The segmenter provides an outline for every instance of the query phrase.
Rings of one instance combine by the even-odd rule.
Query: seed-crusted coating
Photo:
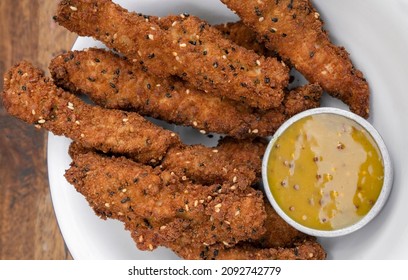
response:
[[[179,244],[170,244],[169,247],[177,254],[184,259],[197,260],[322,260],[326,258],[326,253],[323,247],[316,241],[312,238],[308,238],[301,241],[295,242],[293,245],[285,247],[278,247],[262,248],[255,246],[252,244],[243,242],[231,247],[227,247],[223,244],[219,243],[212,245],[190,246],[186,244],[183,246],[176,246]]]
[[[192,231],[193,242],[211,244],[225,241],[232,245],[242,240],[255,239],[262,235],[265,231],[263,226],[266,218],[262,193],[251,188],[230,190],[224,185],[226,192],[218,193],[219,184],[205,186],[193,184],[187,181],[183,181],[169,172],[157,169],[137,163],[123,157],[116,158],[104,156],[91,151],[86,153],[76,153],[70,168],[66,172],[66,178],[87,200],[96,213],[103,219],[110,218],[120,220],[126,224],[126,228],[132,231],[142,231],[148,229],[156,231],[166,231],[169,239],[176,238],[182,228],[188,228]],[[162,244],[156,244],[148,243],[145,248],[151,250]],[[138,235],[138,240],[141,244],[150,238]],[[242,215],[234,215],[239,210]],[[188,226],[182,226],[183,222]]]
[[[224,37],[241,46],[249,50],[253,50],[258,54],[262,56],[269,57],[275,57],[278,55],[274,51],[267,49],[262,41],[258,39],[257,33],[253,31],[250,27],[246,26],[241,20],[236,22],[230,22],[222,24],[214,25],[214,27],[222,33]]]
[[[84,93],[98,105],[109,108],[135,111],[143,115],[161,119],[170,122],[194,127],[199,130],[224,134],[239,138],[249,138],[272,135],[279,126],[290,116],[301,111],[319,106],[319,102],[322,90],[316,85],[309,85],[295,90],[286,94],[284,101],[278,108],[265,111],[258,111],[243,104],[219,97],[208,95],[185,82],[171,77],[163,79],[143,71],[143,66],[120,57],[109,51],[92,48],[87,50],[70,52],[58,56],[53,59],[49,68],[55,83],[60,86],[72,92]],[[112,89],[111,84],[116,85]]]
[[[258,182],[261,169],[261,160],[266,147],[266,142],[259,140],[235,140],[231,138],[226,138],[221,141],[217,147],[211,148],[201,145],[187,146],[178,148],[170,149],[162,163],[163,168],[172,171],[181,176],[184,175],[194,181],[203,184],[220,183],[218,184],[227,183],[231,184],[230,189],[241,188],[245,188]],[[225,188],[219,190],[220,193],[225,191]]]
[[[318,84],[331,95],[340,99],[348,105],[352,111],[366,118],[369,114],[369,87],[361,72],[354,67],[346,50],[331,43],[328,34],[323,28],[323,22],[319,14],[313,7],[309,0],[283,0],[277,1],[273,0],[253,1],[229,0],[222,0],[229,8],[237,12],[245,24],[249,26],[261,36],[267,48],[276,52],[304,75],[309,82]]]
[[[77,0],[67,0],[60,3],[55,19],[58,23],[82,36],[91,36],[103,42],[109,47],[117,50],[130,58],[142,64],[144,71],[149,72],[161,77],[176,75],[189,82],[196,87],[214,95],[225,97],[257,107],[264,109],[278,107],[281,103],[284,95],[283,88],[288,84],[289,76],[289,68],[275,59],[262,57],[253,52],[239,46],[224,38],[220,32],[205,22],[193,16],[168,17],[161,19],[129,12],[108,0],[91,1]],[[76,7],[75,11],[69,7]]]
[[[13,67],[5,75],[4,91],[2,95],[4,106],[8,113],[39,128],[44,128],[58,135],[63,135],[81,143],[85,147],[97,149],[104,152],[110,152],[124,154],[138,161],[146,163],[158,162],[171,146],[180,145],[180,140],[177,135],[154,125],[146,120],[138,114],[116,110],[109,110],[87,104],[73,95],[55,86],[49,79],[44,77],[43,72],[27,62],[23,61]]]

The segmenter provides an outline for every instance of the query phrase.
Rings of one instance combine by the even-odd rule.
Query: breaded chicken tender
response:
[[[198,246],[177,246],[178,244],[168,245],[172,250],[182,258],[192,260],[322,260],[326,258],[326,253],[322,246],[312,238],[309,238],[304,240],[295,242],[293,246],[264,248],[257,247],[250,243],[240,243],[231,247],[227,247],[223,244],[217,244],[209,246],[204,245]]]
[[[277,52],[283,59],[288,61],[312,83],[317,83],[326,91],[333,96],[338,98],[348,105],[353,112],[367,118],[369,114],[369,86],[362,73],[354,67],[347,52],[343,47],[335,46],[330,40],[328,34],[323,28],[323,23],[318,12],[313,7],[309,0],[265,0],[261,1],[235,0],[220,0],[240,16],[244,23],[256,31],[269,49]]]
[[[70,52],[55,57],[50,64],[50,71],[56,84],[72,92],[84,93],[98,105],[108,108],[135,111],[143,115],[161,119],[176,124],[190,126],[207,133],[211,132],[229,135],[238,138],[249,138],[272,135],[279,126],[289,117],[304,110],[318,107],[322,90],[318,85],[308,85],[287,93],[283,102],[278,108],[265,111],[256,110],[238,102],[206,94],[186,82],[173,77],[162,79],[143,71],[143,66],[130,61],[106,50],[92,48],[87,50]]]
[[[54,19],[61,25],[82,36],[91,36],[103,42],[109,47],[117,50],[134,61],[143,65],[143,71],[152,73],[160,77],[167,77],[171,75],[176,75],[189,82],[194,86],[210,94],[227,98],[263,109],[269,109],[277,107],[281,104],[284,96],[284,88],[288,84],[289,76],[289,68],[274,58],[266,58],[233,43],[229,40],[225,39],[221,33],[204,21],[196,17],[187,15],[168,17],[160,19],[130,12],[108,0],[66,0],[60,2],[57,13]]]
[[[219,183],[220,184],[227,182],[231,184],[231,189],[238,188],[244,188],[249,185],[257,183],[260,176],[262,159],[266,146],[265,141],[255,140],[238,141],[230,138],[226,138],[221,141],[218,146],[211,149],[205,146],[201,145],[186,146],[169,150],[161,165],[165,169],[170,170],[181,176],[184,175],[194,181],[203,184]]]
[[[256,182],[260,164],[260,159],[258,151],[262,151],[263,144],[250,141],[244,142],[236,142],[234,155],[223,153],[215,153],[213,148],[205,147],[201,145],[187,146],[181,143],[179,137],[173,132],[152,124],[136,113],[105,109],[87,104],[77,97],[56,87],[51,81],[44,77],[43,72],[26,62],[22,62],[11,69],[5,76],[5,90],[3,94],[3,102],[8,113],[40,128],[44,128],[58,135],[63,135],[77,141],[87,148],[93,148],[108,153],[124,155],[137,161],[155,166],[160,164],[164,158],[168,158],[165,164],[180,176],[186,176],[197,182],[208,181],[203,172],[213,178],[218,178],[217,182],[236,181],[236,187],[245,188]],[[190,162],[204,163],[204,166],[197,166],[189,164],[186,160],[179,162],[174,158],[188,159],[192,154],[196,157]],[[248,155],[247,149],[257,152],[253,155]],[[258,158],[256,163],[253,162],[254,156]],[[230,161],[235,157],[241,160]],[[211,158],[215,163],[207,162]]]
[[[224,37],[241,46],[249,50],[253,50],[258,54],[262,56],[269,57],[275,57],[278,55],[273,51],[266,48],[264,43],[259,39],[257,33],[247,26],[241,21],[237,22],[231,22],[222,24],[214,25],[214,27],[222,33]]]
[[[73,152],[74,158],[70,168],[66,172],[66,178],[87,200],[96,213],[103,219],[110,218],[124,222],[129,230],[148,229],[165,232],[168,239],[176,239],[180,231],[180,225],[186,224],[185,228],[190,228],[191,242],[201,244],[205,243],[210,245],[219,242],[224,242],[231,245],[243,240],[257,239],[265,232],[264,225],[266,217],[262,193],[251,188],[230,190],[229,185],[221,185],[217,184],[204,186],[184,181],[167,171],[137,163],[123,157],[107,157],[91,151],[86,153]],[[151,250],[155,247],[163,244],[147,244],[147,249]],[[142,242],[149,239],[138,236],[138,240]]]
[[[181,145],[179,137],[174,133],[154,125],[136,113],[127,112],[116,110],[109,110],[87,104],[77,97],[55,86],[48,78],[44,77],[44,73],[29,63],[24,61],[12,67],[5,75],[4,80],[3,104],[8,113],[28,123],[33,124],[38,128],[44,128],[58,135],[63,135],[81,143],[84,147],[93,148],[106,152],[125,154],[141,163],[152,163],[160,161],[170,147]]]

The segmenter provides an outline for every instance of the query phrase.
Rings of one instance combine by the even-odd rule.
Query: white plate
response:
[[[387,205],[377,218],[363,229],[345,237],[320,240],[327,251],[329,259],[408,259],[408,224],[406,218],[408,211],[408,189],[404,184],[408,184],[408,150],[406,146],[408,142],[408,98],[406,82],[408,78],[408,56],[405,52],[408,48],[408,1],[404,0],[341,0],[313,0],[314,4],[319,10],[333,41],[347,48],[355,65],[363,71],[371,86],[371,116],[369,120],[379,131],[388,146],[395,168],[394,187]],[[50,134],[48,142],[48,169],[52,198],[59,225],[69,250],[75,259],[173,259],[177,258],[173,253],[164,248],[149,252],[139,251],[121,223],[113,220],[103,221],[95,215],[83,197],[68,184],[63,176],[71,161],[67,153],[69,143],[68,139]],[[217,0],[198,1],[186,0],[175,0],[171,1],[149,0],[130,1],[122,0],[116,2],[126,8],[147,14],[163,16],[172,13],[178,14],[184,12],[200,16],[212,23],[234,21],[238,18]],[[188,142],[195,143],[203,141],[190,129],[176,128]],[[102,45],[88,38],[78,38],[73,48],[78,49]],[[324,104],[338,107],[340,103],[325,97]]]

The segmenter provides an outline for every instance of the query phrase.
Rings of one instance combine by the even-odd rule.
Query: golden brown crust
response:
[[[301,111],[319,106],[321,90],[317,85],[309,85],[295,90],[287,94],[282,105],[278,108],[262,112],[255,110],[237,102],[205,94],[187,83],[170,77],[163,79],[142,71],[142,67],[118,56],[109,51],[98,49],[89,49],[85,51],[68,52],[53,59],[50,65],[50,71],[56,84],[73,92],[80,92],[87,95],[99,105],[108,108],[137,111],[138,113],[178,124],[188,125],[206,132],[212,132],[230,135],[236,138],[251,138],[257,136],[270,136],[290,116]],[[115,89],[110,85],[114,83]]]
[[[240,243],[232,247],[227,248],[221,244],[216,244],[209,246],[203,245],[199,247],[195,246],[182,246],[170,245],[171,249],[183,258],[193,260],[272,260],[322,260],[326,258],[326,253],[322,246],[319,243],[312,239],[306,239],[301,241],[296,242],[293,246],[283,247],[259,248],[250,243]]]
[[[258,54],[262,56],[269,57],[275,57],[278,55],[274,52],[266,48],[264,43],[260,40],[258,40],[258,36],[256,32],[255,32],[249,27],[245,25],[241,20],[237,22],[231,22],[212,26],[221,32],[224,37],[230,40],[236,44],[241,46],[249,50],[253,50]]]
[[[262,235],[265,231],[263,226],[266,216],[261,192],[248,188],[244,190],[230,190],[227,185],[195,185],[187,181],[182,180],[171,173],[136,163],[123,157],[117,158],[103,156],[93,152],[76,153],[70,168],[65,175],[67,179],[88,201],[91,206],[100,217],[116,219],[126,223],[127,228],[133,230],[151,230],[165,232],[167,242],[176,240],[179,234],[186,228],[190,229],[191,242],[202,244],[213,244],[219,242],[234,244],[242,240],[255,239]],[[147,248],[162,245],[159,238],[156,244],[146,244]],[[139,236],[138,241],[143,244],[148,238]]]
[[[278,0],[249,1],[231,0],[221,0],[230,8],[236,11],[246,25],[254,29],[264,41],[267,48],[277,52],[283,59],[287,60],[312,83],[317,83],[330,94],[340,99],[348,105],[352,111],[364,117],[368,117],[369,111],[369,87],[361,72],[354,67],[346,50],[331,43],[327,33],[323,28],[323,23],[318,12],[312,6],[310,0]]]
[[[187,146],[178,148],[170,149],[164,158],[161,166],[165,169],[170,170],[181,176],[185,176],[196,182],[203,184],[217,183],[222,184],[223,182],[231,184],[231,189],[240,188],[245,188],[257,182],[261,171],[261,161],[266,145],[263,141],[253,140],[242,140],[224,139],[217,147],[209,148],[202,145]]]
[[[131,13],[108,0],[93,1],[67,0],[60,3],[55,19],[58,23],[82,36],[92,36],[105,43],[108,47],[116,49],[130,58],[143,63],[144,70],[162,77],[177,75],[183,79],[188,80],[192,85],[209,93],[247,103],[251,106],[266,109],[274,108],[280,105],[283,98],[283,89],[289,82],[288,68],[273,58],[262,57],[253,52],[239,46],[224,38],[220,32],[195,16],[169,17],[161,19]]]
[[[116,110],[109,110],[87,104],[73,95],[58,88],[48,79],[44,77],[43,72],[27,62],[22,62],[11,68],[5,76],[5,85],[3,95],[3,103],[8,113],[40,128],[44,128],[58,135],[63,135],[81,143],[85,147],[97,149],[101,151],[125,154],[138,161],[148,163],[159,161],[170,147],[180,145],[179,137],[175,134],[152,124],[138,114]]]

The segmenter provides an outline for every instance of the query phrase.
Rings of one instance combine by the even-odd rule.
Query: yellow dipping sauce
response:
[[[267,177],[272,194],[280,207],[287,215],[297,222],[307,227],[319,230],[332,230],[344,228],[357,222],[366,215],[375,203],[380,193],[384,178],[384,167],[380,151],[370,134],[361,126],[352,120],[342,116],[328,113],[323,113],[306,117],[297,121],[290,126],[279,136],[270,152],[267,168]]]

